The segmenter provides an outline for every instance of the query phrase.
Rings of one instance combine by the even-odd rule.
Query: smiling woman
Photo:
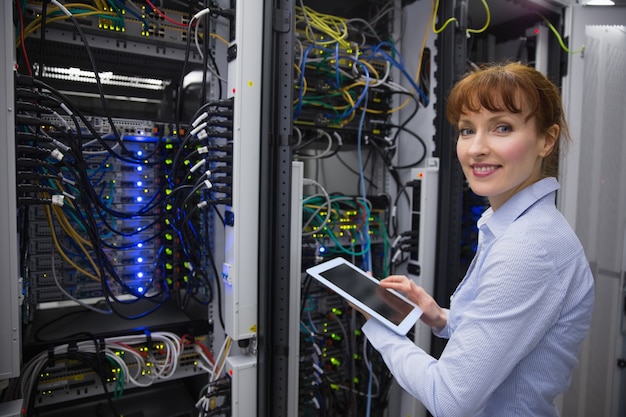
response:
[[[478,251],[465,277],[454,293],[448,309],[440,307],[429,294],[405,276],[391,276],[381,281],[380,285],[403,293],[423,310],[421,319],[438,336],[449,340],[439,359],[433,358],[406,338],[390,332],[374,320],[368,320],[362,328],[370,342],[379,351],[399,384],[423,403],[433,416],[559,416],[553,399],[567,389],[580,346],[589,328],[594,296],[593,279],[586,256],[578,239],[555,205],[556,192],[559,187],[556,176],[559,141],[569,136],[557,88],[544,76],[534,69],[518,64],[488,66],[468,75],[453,88],[448,101],[448,118],[458,129],[457,154],[473,192],[488,197],[491,205],[478,221]]]
[[[453,126],[458,126],[460,120],[465,115],[483,110],[493,113],[504,112],[514,115],[523,115],[526,122],[534,118],[537,134],[546,134],[554,136],[554,146],[551,151],[546,154],[542,166],[541,177],[558,176],[558,162],[561,140],[567,144],[570,140],[569,131],[562,107],[559,91],[555,85],[547,79],[544,75],[532,68],[521,64],[512,63],[505,65],[491,66],[481,70],[471,73],[457,84],[448,99],[447,112],[448,119]],[[551,132],[556,126],[557,132]]]
[[[488,197],[494,211],[516,193],[539,179],[557,175],[559,141],[560,133],[569,140],[567,125],[563,115],[558,91],[554,85],[535,69],[519,64],[511,64],[504,66],[495,66],[471,74],[457,84],[449,98],[447,111],[450,122],[458,127],[457,155],[470,186],[477,195]]]

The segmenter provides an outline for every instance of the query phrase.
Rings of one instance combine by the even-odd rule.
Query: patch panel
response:
[[[358,330],[361,318],[353,315],[352,311],[343,299],[316,282],[312,281],[306,294],[301,323],[299,362],[299,401],[298,416],[303,417],[323,413],[330,416],[341,416],[349,414],[349,409],[364,407],[358,398],[367,391],[367,367],[364,362],[363,337]],[[391,379],[380,358],[374,351],[367,353],[373,368],[377,369],[381,393],[385,390]]]
[[[46,367],[40,376],[36,391],[37,395],[35,401],[38,408],[49,406],[72,399],[79,399],[102,395],[104,391],[102,379],[94,370],[81,361],[70,359],[60,359],[51,366]],[[179,379],[202,374],[208,372],[198,365],[204,361],[194,347],[201,343],[206,343],[208,336],[199,336],[194,339],[196,344],[183,347],[178,357],[174,373],[165,378],[159,378],[150,367],[143,371],[145,376],[143,382],[152,384]],[[119,389],[120,385],[119,379],[125,376],[120,372],[120,368],[110,361],[102,361],[102,369],[108,392],[112,393]],[[133,345],[134,349],[146,358],[150,357],[151,362],[164,362],[168,359],[162,345],[157,342],[150,344]],[[138,364],[122,349],[114,352],[127,362],[128,372],[137,372]],[[123,390],[136,388],[141,386],[127,381]],[[129,357],[128,361],[125,356]]]
[[[105,13],[111,13],[116,15],[111,17],[91,16],[81,16],[81,25],[87,33],[106,35],[111,33],[123,34],[125,40],[147,41],[152,39],[183,47],[182,33],[186,33],[186,28],[170,22],[147,6],[143,4],[141,18],[125,12],[116,13],[114,9],[101,10]],[[172,8],[163,9],[170,20],[186,25],[190,18],[188,14]],[[41,15],[42,11],[41,3],[29,2],[25,9],[25,17],[28,23]],[[56,23],[55,27],[61,29],[71,28],[71,23],[62,21]]]

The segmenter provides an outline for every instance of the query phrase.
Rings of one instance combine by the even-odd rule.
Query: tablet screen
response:
[[[327,280],[351,295],[381,315],[394,324],[399,325],[407,315],[411,312],[414,307],[392,292],[382,287],[366,277],[364,277],[356,270],[345,264],[340,264],[332,268],[318,273]]]

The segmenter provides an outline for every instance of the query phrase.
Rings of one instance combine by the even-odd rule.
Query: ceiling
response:
[[[531,0],[486,0],[490,13],[491,20],[490,27],[497,27],[533,15],[540,19],[536,12],[544,15],[554,13],[559,13],[563,6],[553,2],[547,2],[543,1],[539,2]],[[485,8],[481,0],[469,0],[469,26],[479,28],[483,25],[486,20],[487,16]]]
[[[542,21],[542,16],[553,22],[557,23],[567,0],[485,0],[489,9],[490,15],[490,23],[486,33],[494,36],[500,41],[517,38],[524,35],[526,29]],[[468,21],[468,27],[472,28],[479,29],[485,24],[487,17],[487,13],[482,0],[469,0]]]
[[[485,0],[490,10],[491,19],[490,26],[495,28],[521,20],[542,20],[536,13],[540,13],[547,17],[554,16],[560,14],[563,8],[570,5],[582,4],[585,0]],[[486,12],[482,0],[469,0],[469,26],[480,28],[484,23],[486,19]],[[617,6],[626,6],[626,0],[613,0]]]

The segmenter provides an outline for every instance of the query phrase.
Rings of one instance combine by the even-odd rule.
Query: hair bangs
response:
[[[448,100],[447,117],[451,124],[456,125],[463,114],[478,112],[482,109],[492,112],[503,112],[520,113],[527,112],[527,120],[535,114],[537,107],[537,101],[536,92],[524,88],[524,83],[513,74],[502,71],[488,71],[471,74],[457,84],[451,93]]]

